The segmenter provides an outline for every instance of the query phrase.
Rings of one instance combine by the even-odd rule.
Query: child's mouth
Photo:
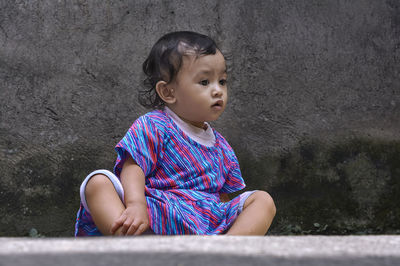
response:
[[[212,107],[218,108],[222,108],[223,106],[223,100],[218,100],[217,102],[212,105]]]

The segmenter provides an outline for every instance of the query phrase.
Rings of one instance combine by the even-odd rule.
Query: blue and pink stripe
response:
[[[137,119],[116,147],[118,155],[114,169],[115,174],[119,178],[124,162],[129,155],[142,169],[146,177],[145,195],[147,202],[151,229],[157,234],[218,234],[226,232],[237,217],[240,197],[236,197],[229,202],[221,202],[219,193],[230,193],[238,191],[245,187],[241,174],[237,158],[227,141],[215,129],[216,144],[212,147],[203,146],[191,139],[180,129],[164,111],[155,110]]]

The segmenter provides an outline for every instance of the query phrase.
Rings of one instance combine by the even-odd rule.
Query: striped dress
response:
[[[156,110],[138,118],[115,148],[118,154],[113,173],[119,178],[124,162],[130,155],[141,168],[145,175],[145,193],[148,209],[150,225],[155,234],[171,235],[178,234],[200,234],[205,235],[225,233],[237,218],[240,197],[238,196],[229,202],[221,202],[219,193],[230,193],[238,191],[245,187],[241,174],[237,158],[229,144],[217,131],[213,130],[216,138],[214,146],[210,147],[204,146],[194,141],[183,132],[164,111]]]

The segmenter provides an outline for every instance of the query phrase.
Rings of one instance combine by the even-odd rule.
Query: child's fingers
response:
[[[122,235],[126,235],[128,231],[132,225],[133,224],[133,220],[131,219],[126,219],[123,223],[122,225],[121,232]]]
[[[122,217],[120,217],[115,221],[113,223],[111,227],[110,232],[111,234],[115,234],[115,233],[118,229],[119,228],[121,227],[125,220],[125,218],[121,216]]]
[[[140,226],[134,223],[133,222],[126,233],[126,235],[132,235],[136,232],[139,227]]]
[[[137,229],[135,233],[133,234],[136,235],[140,235],[147,230],[149,226],[146,224],[142,223]]]

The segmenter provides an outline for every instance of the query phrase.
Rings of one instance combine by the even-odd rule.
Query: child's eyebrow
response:
[[[199,74],[205,74],[206,75],[212,73],[212,71],[208,70],[202,70],[197,73]]]
[[[207,70],[201,70],[197,73],[200,75],[202,74],[206,75],[211,74],[215,71]],[[220,74],[226,74],[227,72],[227,68],[225,68],[218,73]]]

